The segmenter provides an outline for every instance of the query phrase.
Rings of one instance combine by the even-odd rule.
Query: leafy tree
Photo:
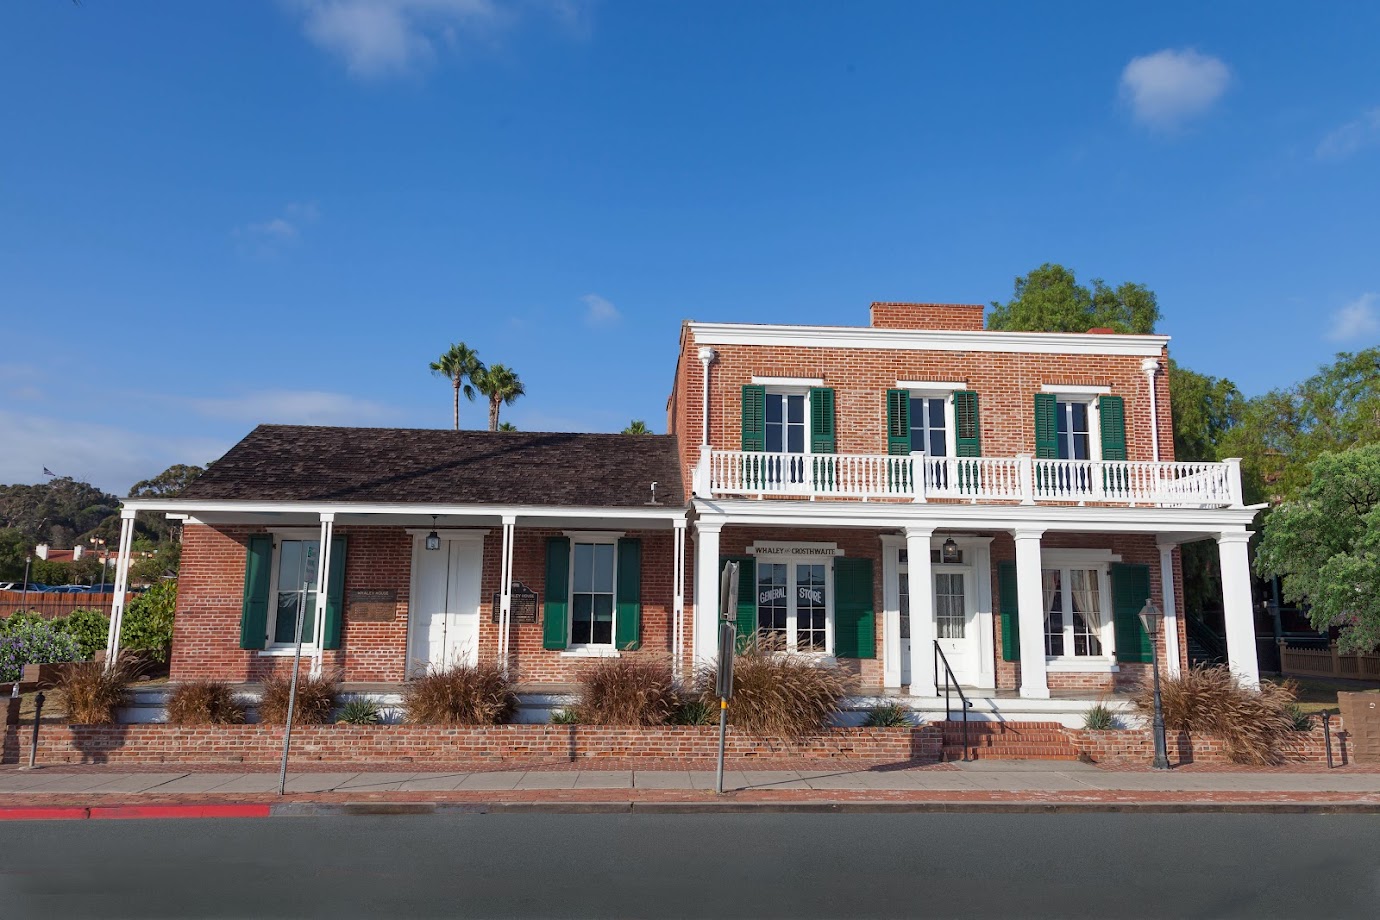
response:
[[[489,400],[489,431],[498,430],[500,405],[510,405],[518,398],[525,395],[525,389],[516,372],[502,364],[496,364],[482,370],[474,381],[476,387]]]
[[[460,396],[462,392],[472,402],[475,398],[475,389],[479,377],[485,372],[485,366],[479,359],[477,353],[462,342],[452,344],[436,361],[430,363],[429,368],[436,375],[447,379],[452,383],[454,394],[454,429],[459,431],[459,416]]]
[[[163,581],[131,599],[124,613],[121,628],[121,647],[133,651],[145,652],[152,659],[166,663],[170,653],[176,604],[177,581]]]
[[[1224,435],[1238,423],[1245,408],[1245,398],[1231,380],[1205,375],[1183,367],[1170,359],[1169,372],[1174,433],[1175,457],[1181,461],[1217,461],[1223,457],[1219,448]]]
[[[1256,560],[1258,572],[1282,575],[1282,588],[1286,601],[1309,604],[1309,619],[1316,630],[1339,627],[1338,646],[1345,650],[1367,651],[1380,645],[1380,442],[1340,452],[1325,452],[1309,465],[1309,480],[1296,497],[1282,504],[1267,517]]]
[[[76,481],[70,477],[59,477],[45,483],[0,485],[0,528],[13,528],[19,530],[31,544],[46,543],[57,548],[70,548],[79,536],[89,532],[107,518],[118,513],[119,498],[101,491],[88,483]]]
[[[1101,327],[1124,333],[1152,333],[1160,317],[1156,295],[1143,285],[1127,281],[1113,288],[1100,279],[1093,279],[1091,290],[1078,283],[1072,270],[1056,263],[1046,263],[1026,275],[1015,278],[1013,299],[1004,304],[995,301],[987,318],[987,328],[1014,331],[1082,332]]]
[[[643,420],[634,420],[621,432],[624,434],[639,435],[652,433]]]
[[[509,422],[501,422],[496,430],[501,431],[511,431],[513,432],[518,431],[517,427],[513,424]]]
[[[19,528],[7,527],[0,530],[0,581],[17,581],[23,578],[26,555],[32,551],[32,545],[24,533]]]

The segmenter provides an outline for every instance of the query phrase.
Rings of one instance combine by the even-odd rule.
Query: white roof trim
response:
[[[161,498],[157,499],[126,499],[121,506],[127,511],[180,512],[193,515],[217,512],[283,514],[381,514],[427,516],[500,517],[505,514],[523,518],[563,518],[684,519],[688,511],[684,505],[672,504],[625,507],[600,507],[493,505],[445,503],[398,503],[214,500]]]
[[[1164,335],[1085,334],[990,331],[916,330],[861,327],[764,325],[689,322],[697,345],[729,345],[931,351],[954,351],[996,353],[1061,354],[1142,357],[1159,357],[1170,339]]]
[[[964,382],[909,381],[897,381],[896,387],[900,389],[926,391],[949,392],[968,389],[968,384]]]
[[[798,377],[758,376],[754,375],[750,378],[752,384],[775,386],[822,387],[825,379],[816,377]]]
[[[1111,386],[1091,385],[1071,385],[1043,384],[1041,388],[1042,393],[1077,395],[1100,395],[1111,394],[1112,390]]]

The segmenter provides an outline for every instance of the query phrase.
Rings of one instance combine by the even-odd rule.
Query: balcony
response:
[[[730,496],[882,500],[1082,504],[1201,508],[1242,507],[1239,460],[1231,459],[1221,462],[1081,461],[1021,457],[933,458],[922,454],[900,455],[831,454],[803,455],[721,450],[704,447],[694,475],[694,493],[700,497]]]

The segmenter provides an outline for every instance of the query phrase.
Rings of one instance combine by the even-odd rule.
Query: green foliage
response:
[[[510,422],[501,422],[497,429],[499,431],[514,432],[518,431],[518,428]]]
[[[167,541],[155,544],[148,544],[144,552],[150,552],[147,556],[142,555],[132,560],[129,575],[131,583],[152,583],[170,577],[175,578],[179,571],[180,565],[181,543],[177,541]]]
[[[667,724],[689,726],[704,726],[717,724],[719,711],[717,701],[710,701],[699,698],[692,698],[680,702],[671,714]]]
[[[205,467],[185,464],[175,464],[153,478],[139,481],[130,490],[129,497],[150,498],[164,498],[178,495],[205,471]],[[151,512],[139,512],[136,517],[138,529],[160,542],[175,542],[181,523],[168,520],[165,515]],[[118,536],[115,541],[108,538],[107,547],[113,548],[117,543]]]
[[[1223,458],[1219,446],[1224,435],[1238,423],[1245,408],[1246,399],[1231,380],[1201,374],[1181,366],[1171,359],[1169,363],[1169,374],[1174,430],[1175,458],[1180,461],[1216,461]]]
[[[1112,288],[1100,279],[1093,279],[1091,290],[1077,282],[1073,271],[1059,264],[1045,263],[1028,274],[1015,279],[1013,299],[1004,304],[994,302],[986,323],[989,329],[1014,331],[1085,332],[1092,328],[1103,327],[1123,333],[1152,333],[1160,316],[1155,294],[1143,285],[1127,282]]]
[[[0,636],[11,635],[33,624],[42,624],[50,622],[38,613],[32,610],[17,611],[8,617],[0,620]]]
[[[558,725],[576,725],[580,724],[580,720],[578,712],[574,707],[552,711],[550,718],[550,723]]]
[[[1117,721],[1115,716],[1105,704],[1099,702],[1087,710],[1084,717],[1084,726],[1085,730],[1100,731],[1114,730],[1117,726]]]
[[[4,635],[0,637],[0,682],[12,682],[20,679],[24,665],[78,661],[79,654],[76,640],[55,628],[52,623],[40,620],[36,621],[27,619],[15,625],[9,625]]]
[[[1314,724],[1313,715],[1307,712],[1297,703],[1290,703],[1285,708],[1286,714],[1292,723],[1293,731],[1311,731]]]
[[[338,710],[336,720],[337,724],[365,725],[371,725],[379,723],[381,716],[381,707],[376,701],[366,698],[352,698],[343,704]]]
[[[652,433],[643,420],[632,420],[628,426],[623,429],[622,434],[639,435],[648,434]]]
[[[124,613],[121,629],[121,647],[131,652],[139,652],[147,657],[160,662],[167,662],[171,648],[174,616],[176,608],[177,581],[163,581],[141,594],[135,595],[129,602]]]
[[[477,389],[487,397],[489,404],[489,431],[498,430],[500,405],[510,405],[518,398],[525,395],[525,388],[516,372],[503,364],[495,364],[481,370],[477,376],[472,378]]]
[[[1318,631],[1339,627],[1338,647],[1348,651],[1365,651],[1380,646],[1380,443],[1337,453],[1324,453],[1310,467],[1310,480],[1296,499],[1284,503],[1267,517],[1255,564],[1260,573],[1281,575],[1284,598],[1291,603],[1308,603],[1310,622]]]
[[[484,364],[480,361],[476,352],[468,347],[463,341],[452,344],[436,361],[430,363],[429,367],[434,375],[447,379],[452,384],[454,399],[454,428],[459,431],[459,403],[462,392],[471,402],[475,397],[475,379],[484,372]]]
[[[893,702],[877,706],[869,711],[863,723],[863,727],[896,728],[906,728],[913,727],[916,723],[912,713],[909,708]]]
[[[97,610],[78,608],[68,615],[54,621],[54,626],[59,630],[73,637],[77,642],[82,660],[90,660],[95,652],[106,648],[108,643],[109,617]]]

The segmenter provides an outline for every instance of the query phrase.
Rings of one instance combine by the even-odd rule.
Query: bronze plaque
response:
[[[510,622],[518,624],[534,624],[539,622],[539,614],[538,595],[524,584],[520,582],[514,582],[511,588],[511,601]],[[491,621],[496,624],[500,621],[501,596],[497,593],[492,596]]]
[[[396,613],[397,591],[393,589],[361,589],[349,591],[346,615],[348,619],[358,622],[388,622],[394,620]]]

